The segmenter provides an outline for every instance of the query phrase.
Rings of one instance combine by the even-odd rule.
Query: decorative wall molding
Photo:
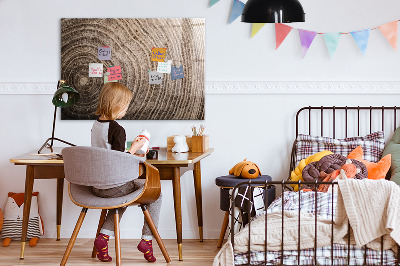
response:
[[[0,94],[54,94],[57,84],[56,82],[54,83],[0,83]]]
[[[400,94],[400,82],[385,82],[387,81],[379,82],[375,81],[371,82],[359,82],[337,81],[326,81],[322,82],[308,81],[275,81],[271,82],[206,82],[206,93],[209,94]]]
[[[358,81],[326,81],[322,82],[312,81],[287,81],[257,82],[251,81],[247,82],[243,81],[218,81],[214,82],[205,82],[205,93],[213,95],[217,94],[400,94],[400,81],[373,81],[369,82],[365,81],[360,82]],[[54,94],[57,83],[0,83],[0,94]]]

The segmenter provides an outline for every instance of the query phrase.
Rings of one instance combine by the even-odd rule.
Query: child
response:
[[[132,92],[125,86],[119,83],[113,82],[104,84],[102,88],[99,99],[96,115],[100,116],[94,123],[91,132],[91,142],[92,146],[121,151],[125,153],[125,146],[126,136],[124,128],[118,124],[115,120],[123,117],[126,113],[133,96]],[[99,235],[96,239],[94,243],[97,250],[97,256],[99,260],[108,262],[113,260],[108,254],[108,243],[109,237],[114,235],[114,227],[113,216],[116,210],[109,210]],[[145,184],[135,181],[138,176],[132,176],[132,181],[118,186],[104,187],[93,187],[93,194],[102,198],[120,197],[131,193],[136,190],[140,189]],[[139,251],[144,252],[144,258],[150,262],[155,262],[156,258],[153,255],[152,242],[152,233],[146,221],[145,220],[142,232],[142,239],[137,247]],[[161,195],[156,201],[147,205],[149,211],[156,226],[158,226],[159,216],[162,198]],[[138,164],[131,166],[138,169],[139,162],[144,160],[144,155],[138,155],[134,153],[144,145],[146,139],[142,138],[136,138],[128,152],[138,157]],[[117,209],[121,219],[126,207]]]

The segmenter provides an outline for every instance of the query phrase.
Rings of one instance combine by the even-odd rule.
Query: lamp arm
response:
[[[56,117],[57,107],[55,106],[53,121],[52,133],[51,140],[50,148],[54,147],[53,146],[53,143],[55,131],[55,127]]]

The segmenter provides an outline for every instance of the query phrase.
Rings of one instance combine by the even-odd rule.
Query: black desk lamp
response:
[[[55,107],[54,113],[53,124],[52,134],[51,138],[48,138],[39,150],[38,154],[46,147],[50,148],[53,153],[53,141],[56,140],[69,145],[71,146],[75,146],[75,145],[66,141],[54,137],[57,107],[61,108],[70,106],[74,104],[79,100],[80,96],[78,92],[70,86],[66,85],[64,80],[59,80],[57,86],[57,90],[54,94],[53,97],[52,102]],[[51,141],[50,145],[49,141]]]
[[[249,0],[245,5],[242,14],[241,21],[249,23],[280,23],[301,22],[305,22],[305,16],[303,8],[301,4],[298,0]]]

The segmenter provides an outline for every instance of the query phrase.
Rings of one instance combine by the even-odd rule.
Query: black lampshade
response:
[[[57,107],[61,107],[61,108],[70,106],[74,104],[79,100],[80,96],[78,92],[73,88],[65,84],[61,83],[58,88],[56,92],[54,93],[52,101],[53,105]]]
[[[305,22],[305,14],[303,8],[301,4],[298,0],[249,0],[245,5],[243,11],[241,21],[249,23],[280,23],[301,22]]]

